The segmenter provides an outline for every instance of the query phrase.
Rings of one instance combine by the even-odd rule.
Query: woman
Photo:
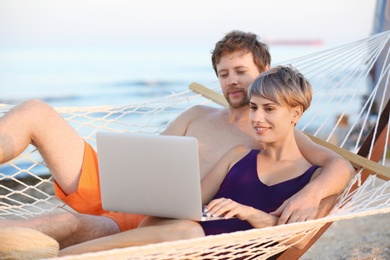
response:
[[[248,94],[250,101],[250,119],[257,141],[263,144],[264,150],[250,150],[242,146],[237,146],[223,156],[211,172],[202,181],[202,198],[209,215],[224,216],[223,220],[200,222],[185,220],[164,219],[153,217],[147,217],[138,228],[110,236],[90,241],[61,250],[60,255],[73,254],[168,241],[201,237],[207,235],[224,233],[276,225],[278,218],[267,213],[278,208],[283,202],[301,189],[322,171],[319,167],[311,165],[302,155],[299,150],[294,137],[294,128],[305,110],[310,106],[312,95],[311,85],[297,70],[289,66],[285,67],[280,66],[269,70],[260,75],[252,84],[249,89]]]

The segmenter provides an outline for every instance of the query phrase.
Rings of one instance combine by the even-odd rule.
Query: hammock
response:
[[[358,172],[328,216],[315,220],[272,227],[194,239],[117,249],[68,257],[63,259],[87,259],[91,258],[112,259],[242,259],[262,259],[284,252],[280,259],[296,259],[306,251],[311,244],[303,250],[295,250],[283,243],[292,239],[313,232],[321,235],[331,222],[382,213],[390,213],[390,169],[385,166],[389,134],[388,126],[390,105],[389,100],[389,65],[388,56],[390,31],[374,35],[359,41],[285,62],[282,64],[291,64],[300,70],[312,83],[314,92],[312,105],[297,126],[317,142],[331,148],[352,162]],[[218,82],[211,82],[206,88],[196,83],[191,84],[189,90],[167,96],[152,102],[133,105],[85,107],[65,107],[56,109],[92,146],[96,146],[95,133],[99,130],[122,132],[157,134],[164,130],[171,121],[186,109],[194,105],[225,106],[227,101],[219,93]],[[31,146],[17,158],[0,166],[0,218],[27,218],[55,211],[59,208],[69,209],[54,197],[52,179],[44,162],[35,148]],[[0,117],[13,107],[4,103],[0,108]]]

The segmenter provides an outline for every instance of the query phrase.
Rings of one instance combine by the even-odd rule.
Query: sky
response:
[[[26,45],[41,46],[105,46],[182,45],[205,45],[212,46],[226,33],[235,29],[256,33],[264,39],[321,39],[327,45],[335,45],[347,43],[364,38],[372,33],[376,0],[328,0],[324,1],[308,0],[242,0],[238,1],[216,0],[31,0],[0,0],[0,46]]]

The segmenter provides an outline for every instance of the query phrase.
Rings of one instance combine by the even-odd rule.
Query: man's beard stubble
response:
[[[224,94],[225,98],[230,106],[231,107],[237,109],[242,108],[248,105],[249,105],[249,100],[246,91],[243,91],[243,98],[238,102],[234,103],[232,102],[227,94]]]

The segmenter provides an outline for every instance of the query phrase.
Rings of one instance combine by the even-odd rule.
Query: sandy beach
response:
[[[366,260],[373,259],[380,260],[385,260],[390,259],[390,213],[384,213],[371,216],[355,218],[350,220],[346,220],[334,222],[330,227],[310,249],[305,254],[301,259],[304,260],[342,260],[359,260],[363,259]]]

